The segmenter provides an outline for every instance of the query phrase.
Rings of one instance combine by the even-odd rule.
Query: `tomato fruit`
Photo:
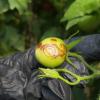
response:
[[[59,38],[55,37],[51,37],[47,38],[43,40],[36,46],[35,51],[35,55],[38,62],[39,62],[46,67],[53,68],[57,67],[58,66],[64,62],[66,55],[67,51],[66,46],[64,42],[64,41]]]

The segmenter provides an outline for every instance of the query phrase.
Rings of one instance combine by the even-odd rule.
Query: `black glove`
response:
[[[47,79],[49,78],[43,79],[39,79],[36,77],[40,74],[38,71],[38,67],[42,66],[36,61],[34,54],[34,48],[32,48],[27,51],[28,52],[21,53],[17,53],[9,57],[3,58],[0,59],[0,100],[2,97],[2,100],[72,100],[72,97],[71,86],[70,86],[59,80],[55,79]],[[83,76],[88,75],[88,72],[84,65],[76,59],[75,58],[71,58],[76,66],[77,64],[77,68],[76,70],[71,67],[73,66],[71,66],[65,62],[64,63],[61,67],[64,67],[77,74]],[[88,57],[92,57],[89,59],[93,59],[95,57],[92,55],[93,52],[92,50],[92,53],[87,53],[81,50],[84,50],[79,47],[81,43],[72,50],[76,51],[80,50],[85,55],[91,54],[91,56]],[[87,43],[89,37],[94,38],[98,37],[100,36],[98,35],[87,36],[82,45],[84,48],[89,46],[88,41]],[[68,74],[62,73],[62,76],[71,81],[72,81],[76,80],[71,76]],[[99,48],[96,43],[99,43],[99,37],[97,40],[98,42],[95,42],[95,38],[90,41],[94,41],[92,45],[92,47],[95,46],[95,45]],[[86,83],[86,81],[83,81],[79,83],[83,85]],[[97,55],[100,49],[95,49],[97,50]],[[87,44],[87,46],[86,47],[85,40]],[[90,48],[92,49],[94,48]],[[76,48],[78,49],[75,49]]]
[[[37,71],[33,71],[33,73],[30,79],[28,84],[25,89],[25,94],[26,100],[72,100],[72,96],[71,87],[63,82],[59,80],[55,79],[46,79],[48,78],[44,79],[38,79],[38,75],[41,74]]]
[[[35,61],[34,53],[34,49],[32,49],[34,48],[30,49],[26,52],[22,53],[17,53],[11,56],[3,58],[0,58],[0,100],[25,100],[23,90],[26,86],[28,82],[28,81],[30,78],[32,72],[31,68],[36,68],[37,61]]]
[[[92,35],[84,36],[84,39],[77,45],[70,51],[72,51],[80,53],[83,57],[84,56],[85,59],[89,61],[96,61],[94,60],[99,61],[100,61],[100,34],[94,34]],[[76,37],[74,38],[70,41],[70,42],[78,38]]]
[[[3,58],[0,59],[0,100],[72,100],[72,98],[71,87],[63,82],[59,80],[53,79],[39,79],[37,76],[39,75],[38,68],[40,65],[36,60],[34,54],[34,48],[32,48],[27,51],[28,52],[21,53],[17,53],[11,56]]]

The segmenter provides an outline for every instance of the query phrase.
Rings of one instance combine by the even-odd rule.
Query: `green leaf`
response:
[[[10,9],[12,10],[16,8],[19,12],[21,15],[26,9],[27,11],[28,6],[28,2],[30,1],[27,0],[7,0],[9,1]]]
[[[4,13],[4,12],[8,11],[9,7],[9,4],[7,0],[0,0],[0,14]]]
[[[67,25],[66,26],[66,30],[70,29],[70,28],[78,23],[83,21],[87,19],[91,19],[92,15],[87,15],[82,17],[81,17],[68,21]]]
[[[66,26],[66,30],[70,29],[71,27],[77,24],[80,20],[81,19],[73,19],[75,20],[68,21],[68,22]]]
[[[85,15],[90,14],[94,12],[98,12],[99,11],[100,12],[99,10],[100,6],[100,0],[78,0],[74,1],[65,13],[63,18],[62,21],[69,20],[71,20],[75,18],[81,17]]]

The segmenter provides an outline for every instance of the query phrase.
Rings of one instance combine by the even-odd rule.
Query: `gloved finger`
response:
[[[31,77],[32,69],[36,69],[37,67],[37,63],[38,63],[35,58],[34,49],[35,48],[31,48],[25,52],[19,52],[10,56],[2,58],[0,58],[0,63],[4,64],[13,68],[14,67],[21,69],[27,76],[29,79],[30,75]]]
[[[44,100],[65,100],[69,99],[67,100],[72,100],[72,95],[70,86],[66,85],[66,84],[59,80],[53,79],[47,79],[49,78],[44,79],[40,79],[36,76],[40,75],[39,71],[38,70],[34,71],[28,83],[28,84],[25,89],[25,97],[26,95],[28,99],[29,94],[33,95],[30,97],[33,97]],[[29,98],[28,100],[30,100]]]
[[[31,97],[29,97],[30,95],[34,98],[39,98],[37,99],[41,98],[41,81],[38,77],[39,73],[38,71],[33,71],[32,75],[27,85],[24,90],[24,92],[27,99],[28,97],[28,99],[29,100],[32,100],[30,99],[29,98]]]
[[[83,57],[89,61],[96,61],[94,60],[99,61],[100,59],[100,34],[92,34],[94,35],[83,36],[84,38],[79,44],[74,47],[71,51],[77,52],[81,54],[83,56],[85,56]],[[70,41],[69,42],[73,41],[78,38],[75,38],[77,37],[74,38]]]
[[[42,100],[61,100],[58,96],[53,93],[48,87],[42,87]]]
[[[38,75],[40,75],[39,71],[38,70],[34,70],[36,71],[33,71],[32,75],[25,89],[24,88],[25,98],[28,98],[25,100],[32,100],[30,99],[37,100],[41,100],[39,99],[43,100],[61,100],[48,88],[47,84],[48,82],[49,81],[44,79],[40,79],[39,80]],[[49,96],[49,99],[48,98]]]
[[[8,66],[4,64],[0,64],[0,77],[1,77],[5,76],[9,69],[9,66]]]
[[[71,87],[60,80],[57,79],[53,79],[48,81],[48,86],[52,91],[54,93],[62,100],[72,100],[72,94]]]

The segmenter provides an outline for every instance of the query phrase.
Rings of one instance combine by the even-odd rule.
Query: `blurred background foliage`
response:
[[[78,30],[81,32],[77,35],[85,35],[89,34],[100,33],[100,0],[0,0],[0,56],[10,55],[11,54],[18,51],[23,51],[28,48],[35,45],[40,40],[50,36],[56,36],[65,39],[70,35]],[[96,97],[93,95],[97,92],[91,92],[93,93],[92,96],[96,98],[94,99],[89,99],[92,100],[97,100],[97,95]],[[77,96],[77,100],[82,100],[81,97]],[[94,83],[94,84],[98,85],[95,83]],[[98,92],[100,90],[99,88]]]
[[[80,34],[78,35],[83,35],[90,34],[95,33],[93,32],[99,33],[99,29],[100,23],[99,18],[100,20],[100,11],[98,10],[100,6],[100,3],[98,5],[98,1],[100,2],[100,0],[87,0],[88,1],[83,0],[79,1],[81,0],[0,0],[0,54],[1,56],[5,55],[10,54],[17,51],[22,51],[28,48],[33,45],[34,45],[40,40],[46,37],[51,36],[57,36],[62,38],[66,38],[71,34],[77,31],[78,30],[80,30]],[[66,25],[66,29],[65,27]]]

